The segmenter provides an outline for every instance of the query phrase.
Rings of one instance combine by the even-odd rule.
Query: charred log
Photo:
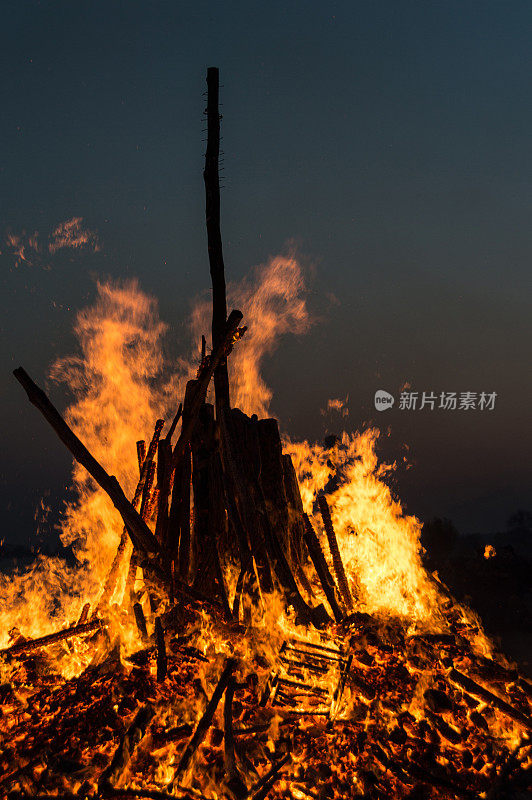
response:
[[[182,754],[174,775],[172,786],[176,784],[181,775],[186,772],[197,749],[205,738],[221,698],[229,682],[236,665],[235,659],[228,659],[221,676],[203,715],[197,725],[193,735]]]
[[[18,656],[32,652],[39,649],[74,637],[83,635],[94,632],[102,628],[105,623],[101,620],[97,619],[90,622],[86,622],[69,628],[34,639],[28,639],[14,644],[9,647],[0,650],[0,656]]]
[[[119,483],[115,477],[108,474],[69,427],[43,391],[36,385],[22,367],[15,369],[14,374],[25,390],[31,403],[38,408],[77,461],[84,466],[101,488],[106,492],[121,515],[130,536],[135,546],[149,553],[159,553],[159,547],[156,539],[137,511],[127,499]]]
[[[144,707],[140,708],[131,724],[127,730],[114,754],[113,758],[111,762],[101,775],[98,783],[99,789],[103,790],[109,787],[114,787],[119,781],[140,742],[145,735],[147,729],[155,714],[155,710],[150,704],[146,704]]]
[[[325,495],[321,492],[318,496],[318,503],[327,537],[332,558],[334,568],[339,589],[345,605],[350,612],[353,608],[353,603],[348,583],[331,518],[329,507]]]
[[[304,517],[306,528],[304,536],[304,541],[306,545],[317,574],[336,621],[340,622],[344,616],[337,601],[336,592],[336,586],[322,551],[319,541],[310,521],[309,517],[305,513]]]

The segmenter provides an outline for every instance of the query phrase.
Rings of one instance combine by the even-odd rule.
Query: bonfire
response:
[[[73,569],[41,556],[27,573],[1,577],[0,784],[1,796],[23,798],[253,798],[501,798],[526,796],[532,772],[532,687],[490,642],[474,612],[456,602],[436,575],[427,574],[421,562],[420,521],[405,514],[385,482],[390,467],[379,465],[375,453],[377,430],[339,437],[324,447],[281,437],[277,420],[267,416],[268,391],[258,375],[258,359],[276,328],[303,330],[307,320],[296,289],[300,278],[294,258],[272,260],[259,292],[241,292],[242,309],[228,313],[220,228],[218,70],[208,70],[208,140],[204,175],[212,300],[211,348],[203,335],[192,374],[187,366],[162,386],[154,380],[161,370],[160,334],[152,303],[134,286],[100,285],[96,308],[77,317],[84,358],[56,363],[53,376],[68,376],[77,398],[64,417],[21,367],[13,374],[74,457],[77,500],[66,507],[62,539],[74,543],[79,565]],[[288,317],[273,301],[293,302]],[[204,306],[194,317],[204,325]]]

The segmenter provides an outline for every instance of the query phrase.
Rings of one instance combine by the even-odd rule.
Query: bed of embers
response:
[[[0,785],[3,796],[253,798],[426,798],[525,797],[530,788],[532,756],[532,687],[513,670],[492,659],[474,654],[468,642],[471,625],[458,606],[446,600],[449,633],[407,636],[401,623],[355,613],[320,634],[286,638],[274,652],[264,629],[227,624],[215,609],[201,601],[182,596],[182,602],[146,628],[143,646],[121,657],[120,643],[109,636],[120,620],[80,621],[51,644],[18,641],[10,651],[10,680],[0,687],[1,708]],[[53,665],[74,658],[90,661],[82,673],[68,680],[59,675]]]

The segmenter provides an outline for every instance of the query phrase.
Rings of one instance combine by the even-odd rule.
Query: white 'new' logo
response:
[[[383,411],[392,407],[394,403],[394,397],[389,393],[383,390],[377,390],[375,393],[374,402],[376,410]]]

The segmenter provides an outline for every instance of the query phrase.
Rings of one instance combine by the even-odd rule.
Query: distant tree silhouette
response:
[[[527,536],[532,536],[532,513],[526,510],[520,509],[510,516],[507,522],[507,529],[509,533]]]
[[[421,539],[422,545],[426,551],[426,558],[431,565],[435,566],[443,560],[449,557],[453,550],[457,541],[459,534],[452,521],[446,518],[433,518],[424,523],[422,530]]]

